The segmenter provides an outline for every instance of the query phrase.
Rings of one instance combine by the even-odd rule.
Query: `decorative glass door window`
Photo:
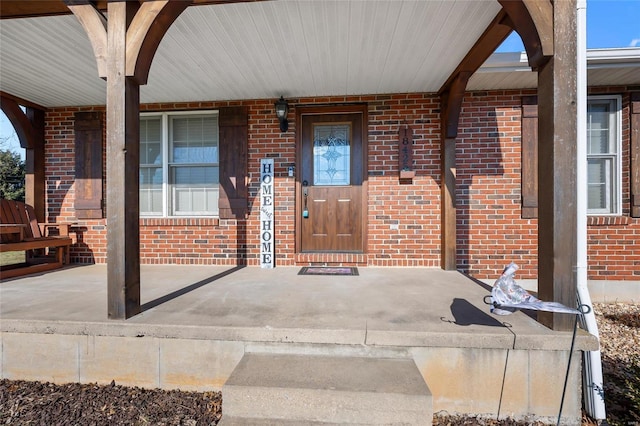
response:
[[[351,166],[351,128],[350,124],[318,124],[314,125],[313,133],[314,137],[313,146],[313,185],[326,186],[339,186],[350,185]]]

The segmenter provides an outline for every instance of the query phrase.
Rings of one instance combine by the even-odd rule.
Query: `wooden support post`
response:
[[[553,2],[554,54],[547,62],[541,65],[538,71],[539,145],[539,175],[538,286],[539,296],[541,300],[555,301],[571,307],[576,306],[577,279],[575,270],[577,259],[577,241],[576,196],[577,192],[576,169],[577,107],[576,103],[577,89],[576,73],[577,69],[576,0],[566,0]],[[564,314],[539,313],[538,321],[555,330],[566,331],[573,329],[574,317]]]
[[[458,131],[459,118],[467,82],[472,73],[465,71],[457,74],[445,91],[441,95],[441,127],[442,131],[441,148],[441,250],[441,266],[443,270],[457,270],[457,229],[456,194],[456,161],[455,142]]]
[[[107,78],[107,237],[108,315],[110,319],[126,319],[140,312],[139,182],[139,85],[146,84],[152,59],[163,36],[178,16],[191,4],[191,0],[158,0],[142,2],[132,1],[109,1],[107,5],[108,19],[88,0],[64,0],[83,26],[92,44],[100,76]]]
[[[38,221],[45,222],[45,201],[44,142],[45,113],[44,108],[0,92],[0,99],[1,108],[13,126],[19,140],[21,147],[25,149],[25,201],[34,208]],[[21,105],[25,107],[25,111],[22,110]]]
[[[456,150],[455,143],[458,131],[459,119],[463,100],[468,80],[471,76],[497,48],[511,32],[511,22],[506,12],[501,10],[438,92],[441,97],[441,128],[442,132],[441,149],[441,268],[445,270],[457,270],[457,228],[456,205]]]
[[[139,237],[139,84],[126,74],[126,38],[127,26],[136,11],[130,2],[109,2],[108,9],[107,45],[109,54],[107,60],[107,231],[108,318],[113,319],[124,319],[140,313],[140,262]]]
[[[45,116],[44,110],[31,107],[26,107],[26,114],[32,125],[33,133],[33,137],[32,142],[25,152],[25,202],[33,207],[36,217],[38,221],[46,222],[45,211]]]
[[[456,192],[456,167],[455,138],[449,138],[443,137],[441,144],[441,251],[441,268],[444,270],[456,270],[457,264],[456,254],[457,250],[456,201],[455,190]]]

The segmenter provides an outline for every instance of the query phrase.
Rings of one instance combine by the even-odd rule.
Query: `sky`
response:
[[[587,0],[587,49],[608,48],[635,47],[640,48],[640,0]],[[524,50],[520,37],[514,32],[509,37],[498,49],[499,52],[515,52]]]
[[[640,47],[640,0],[587,0],[587,49],[605,48]],[[20,148],[18,139],[10,123],[4,114],[0,111],[0,149],[11,149],[20,153],[24,159],[24,150]],[[515,32],[496,50],[500,52],[517,52],[525,50],[519,37]]]

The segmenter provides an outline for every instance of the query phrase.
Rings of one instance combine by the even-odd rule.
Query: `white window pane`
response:
[[[217,214],[218,210],[217,200],[218,196],[218,190],[219,172],[218,167],[211,167],[199,166],[187,167],[182,166],[178,167],[172,167],[172,185],[174,197],[173,212],[174,215],[185,215],[189,214],[198,215],[212,215]]]
[[[218,163],[218,127],[217,116],[200,116],[198,117],[176,117],[172,118],[172,147],[171,154],[173,163]]]
[[[149,215],[162,215],[162,190],[140,189],[140,209],[142,214]]]
[[[189,212],[191,211],[191,196],[189,188],[175,188],[174,193],[175,202],[174,205],[174,214]]]
[[[206,192],[202,189],[193,189],[191,193],[192,197],[192,211],[206,211]]]
[[[588,159],[588,167],[587,171],[588,177],[588,209],[595,210],[608,210],[610,208],[612,201],[610,197],[613,192],[610,189],[612,179],[611,172],[611,166],[613,162],[611,159],[592,159]]]
[[[140,208],[142,214],[152,214],[157,215],[162,214],[162,168],[158,167],[140,167]]]
[[[588,154],[606,154],[610,152],[609,145],[610,145],[609,141],[610,137],[608,129],[599,130],[591,129],[591,127],[588,131]]]
[[[172,140],[175,142],[184,142],[189,140],[189,124],[187,119],[174,118],[171,120],[172,124]]]
[[[140,124],[140,164],[162,164],[162,151],[161,146],[162,142],[161,133],[161,120],[158,116],[151,118],[142,118]]]
[[[590,97],[587,104],[587,159],[588,163],[587,176],[588,184],[587,192],[588,214],[613,214],[620,213],[620,179],[621,167],[619,129],[620,122],[619,97]]]
[[[194,188],[174,187],[174,206],[173,215],[213,215],[218,214],[218,198],[219,192],[217,188]]]
[[[591,100],[588,104],[587,120],[588,126],[587,132],[588,142],[588,154],[603,154],[616,152],[615,130],[615,104],[614,100]]]
[[[218,207],[219,191],[219,187],[214,187],[216,188],[211,188],[207,189],[207,203],[206,210],[216,215],[218,214]]]
[[[169,113],[156,116],[148,115],[141,117],[140,132],[140,202],[141,214],[159,216],[166,212],[170,215],[189,216],[210,216],[218,214],[219,179],[218,122],[217,114],[175,114]],[[169,165],[162,164],[168,155]]]

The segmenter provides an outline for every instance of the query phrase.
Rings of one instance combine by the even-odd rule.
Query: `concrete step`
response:
[[[267,419],[261,418],[261,419],[241,417],[231,417],[224,415],[217,425],[220,426],[341,426],[343,423],[333,423],[310,421],[275,419]]]
[[[263,425],[292,423],[299,424],[356,424],[369,425],[392,424],[431,425],[433,413],[431,393],[412,359],[395,359],[275,354],[246,353],[223,387],[223,420],[229,419],[229,425],[240,424],[231,422],[245,420],[245,424]]]

